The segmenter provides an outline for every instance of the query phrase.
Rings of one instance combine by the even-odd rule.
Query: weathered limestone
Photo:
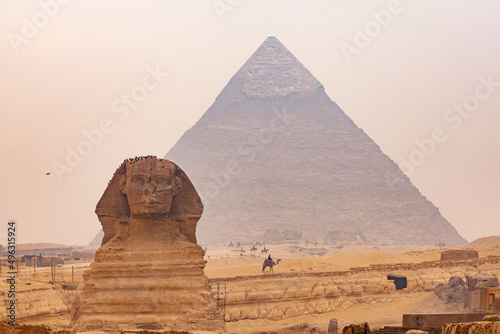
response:
[[[493,315],[488,315],[483,318],[483,321],[492,321],[497,322],[495,321],[500,321],[500,314],[491,314]]]
[[[356,324],[352,324],[343,328],[342,333],[343,334],[370,334],[372,333],[368,324],[368,323],[364,322],[366,323]]]
[[[0,333],[5,334],[28,334],[26,333],[33,334],[74,334],[74,332],[70,331],[57,329],[53,327],[46,325],[19,325],[13,326],[5,324],[0,323]]]
[[[460,334],[464,333],[485,334],[491,334],[496,333],[496,334],[500,333],[500,322],[474,322],[470,323],[445,324],[442,329],[442,334]]]
[[[462,304],[468,309],[473,310],[480,305],[481,291],[484,288],[494,288],[499,285],[497,277],[486,273],[477,273],[472,276],[466,276],[466,283],[461,277],[455,276],[451,277],[447,284],[438,284],[435,289],[435,294],[443,301],[447,303],[457,303]]]
[[[40,284],[26,285],[27,281],[19,280],[16,286],[16,321],[21,324],[27,319],[33,317],[51,319],[51,323],[56,324],[62,324],[65,322],[57,320],[59,315],[68,313],[68,307],[65,302],[64,297],[61,292],[57,290],[51,285]],[[9,302],[8,293],[9,289],[4,282],[0,282],[0,319],[7,319],[7,307]]]
[[[444,284],[449,281],[451,277],[456,277],[452,281],[464,279],[477,273],[477,269],[471,266],[451,267],[445,267],[442,261],[425,263],[429,268],[419,268],[391,270],[390,266],[386,266],[382,269],[358,268],[353,268],[349,271],[318,273],[277,274],[266,276],[246,276],[231,278],[212,278],[211,282],[225,282],[227,291],[227,299],[225,321],[232,321],[262,319],[277,320],[309,314],[319,314],[334,311],[338,309],[346,309],[356,304],[367,303],[367,304],[388,303],[398,298],[399,293],[430,291],[434,291],[439,284]],[[397,292],[394,281],[388,280],[388,276],[407,277],[407,288]],[[500,268],[500,263],[488,265],[491,270]],[[431,268],[435,264],[443,267]]]
[[[469,290],[473,291],[474,290],[480,290],[484,288],[493,287],[498,287],[499,285],[499,280],[496,276],[485,273],[479,273],[472,276],[467,277],[466,284]]]
[[[451,250],[447,250],[442,252],[441,255],[441,260],[456,260],[471,259],[475,259],[479,258],[479,254],[477,250],[463,249],[455,249]]]
[[[436,288],[434,293],[443,301],[446,303],[458,303],[465,304],[467,295],[469,291],[466,286],[465,282],[462,278],[457,276],[452,276],[447,284],[439,284]]]
[[[337,334],[338,332],[338,320],[335,318],[331,318],[329,323],[328,330],[328,334]]]
[[[443,325],[453,323],[460,323],[477,321],[481,321],[484,317],[484,313],[438,313],[422,314],[403,314],[403,328],[423,329],[430,328],[442,328]]]
[[[195,232],[197,222],[203,211],[201,200],[187,176],[176,164],[166,160],[147,157],[127,160],[116,171],[97,206],[96,212],[102,224],[105,235],[101,246],[96,253],[95,260],[85,278],[85,287],[72,307],[72,322],[77,330],[102,330],[113,331],[151,326],[165,329],[226,331],[218,313],[203,270],[206,263],[203,259],[204,252],[196,242]]]

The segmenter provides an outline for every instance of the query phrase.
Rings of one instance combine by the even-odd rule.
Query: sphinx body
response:
[[[203,210],[201,201],[193,186],[183,171],[172,162],[151,157],[126,160],[117,170],[97,206],[96,211],[105,233],[101,246],[96,253],[95,260],[85,278],[84,288],[72,307],[72,323],[77,330],[107,330],[111,331],[144,327],[183,330],[225,331],[224,323],[219,314],[208,286],[208,280],[204,274],[204,251],[196,242],[195,229]]]

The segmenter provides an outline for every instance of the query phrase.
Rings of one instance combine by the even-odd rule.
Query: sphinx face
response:
[[[145,160],[136,162],[130,165],[130,173],[127,173],[126,181],[124,185],[123,192],[127,195],[127,199],[130,209],[130,215],[133,217],[150,216],[158,216],[168,214],[171,208],[173,198],[176,194],[176,189],[174,173],[175,167],[171,164],[162,162],[155,159],[147,159]]]

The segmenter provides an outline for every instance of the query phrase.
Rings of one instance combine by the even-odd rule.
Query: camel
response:
[[[263,263],[262,273],[266,273],[265,268],[268,267],[271,269],[267,272],[270,273],[274,272],[273,271],[273,268],[274,266],[279,264],[281,260],[282,259],[277,259],[277,261],[275,262],[271,260],[266,259]]]

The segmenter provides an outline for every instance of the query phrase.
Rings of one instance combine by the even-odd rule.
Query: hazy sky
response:
[[[500,0],[387,1],[277,0],[178,0],[59,0],[0,0],[0,74],[1,150],[0,243],[5,243],[8,219],[16,219],[18,242],[53,242],[71,244],[87,244],[101,228],[94,209],[114,171],[126,157],[152,154],[162,158],[185,131],[200,118],[232,76],[268,36],[276,36],[312,73],[325,87],[326,92],[395,162],[405,164],[404,170],[423,195],[433,202],[462,236],[469,240],[488,235],[500,235]]]

